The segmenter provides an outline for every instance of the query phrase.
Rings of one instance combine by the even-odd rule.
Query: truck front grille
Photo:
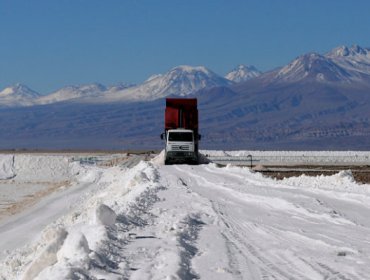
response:
[[[172,145],[172,150],[175,151],[189,151],[190,149],[190,147],[185,145]]]

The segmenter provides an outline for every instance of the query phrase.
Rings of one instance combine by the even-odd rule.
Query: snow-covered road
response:
[[[207,200],[211,205],[208,211],[214,218],[212,225],[214,234],[221,235],[223,252],[218,247],[218,253],[226,261],[222,267],[212,267],[212,262],[205,265],[208,270],[205,274],[199,273],[201,277],[209,278],[207,274],[213,272],[212,279],[217,276],[216,271],[226,271],[231,278],[252,279],[366,279],[369,272],[368,263],[370,255],[370,221],[368,217],[370,212],[369,195],[362,187],[356,186],[346,174],[336,175],[322,181],[328,184],[320,186],[314,183],[315,179],[306,178],[297,186],[294,179],[277,182],[252,173],[247,170],[233,167],[221,169],[211,165],[196,167],[182,166],[164,168],[165,177],[180,178],[191,192]],[[200,242],[197,256],[193,261],[194,268],[203,267],[197,263],[204,254],[209,255],[213,252]],[[212,241],[212,234],[200,230],[200,235],[203,239]],[[347,193],[346,189],[350,188],[354,192]],[[218,279],[225,279],[222,275],[218,274]]]
[[[155,162],[142,162],[133,168],[119,167],[104,168],[86,167],[78,172],[76,188],[83,183],[87,194],[81,197],[78,204],[44,229],[40,228],[40,235],[25,246],[8,253],[0,265],[0,279],[198,279],[368,279],[370,272],[370,186],[356,184],[348,171],[331,176],[309,177],[304,176],[277,181],[252,172],[246,168],[234,167],[219,168],[213,164],[195,166],[181,165],[164,166]]]

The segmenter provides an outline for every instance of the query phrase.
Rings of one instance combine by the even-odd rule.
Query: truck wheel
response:
[[[169,160],[165,160],[164,163],[165,165],[169,165],[169,163],[170,165]]]

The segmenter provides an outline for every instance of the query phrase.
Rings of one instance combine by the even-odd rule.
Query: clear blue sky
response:
[[[107,85],[122,82],[140,83],[153,74],[163,73],[180,64],[203,65],[222,75],[239,64],[251,64],[264,71],[286,64],[300,54],[312,51],[323,53],[336,46],[358,44],[364,47],[370,47],[370,1],[312,0],[152,0],[0,0],[0,89],[19,81],[42,93],[47,93],[66,85],[99,82]]]

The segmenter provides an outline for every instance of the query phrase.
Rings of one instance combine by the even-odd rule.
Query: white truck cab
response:
[[[193,130],[185,129],[177,128],[179,129],[170,129],[166,131],[165,138],[166,142],[165,151],[165,164],[176,162],[180,162],[197,163],[198,161],[195,145],[194,133]]]

